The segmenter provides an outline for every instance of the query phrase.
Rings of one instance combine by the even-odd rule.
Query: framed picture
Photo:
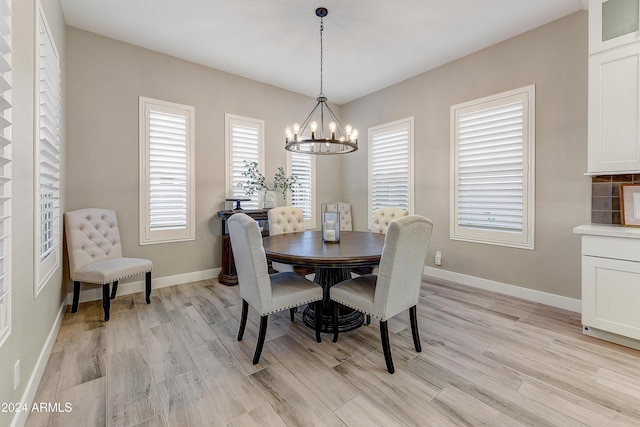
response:
[[[620,184],[620,197],[621,219],[621,224],[624,226],[633,226],[640,227],[640,184]]]

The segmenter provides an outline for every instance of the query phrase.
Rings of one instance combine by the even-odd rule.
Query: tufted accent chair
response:
[[[372,232],[386,234],[389,223],[397,218],[403,217],[408,215],[407,211],[400,208],[392,207],[383,207],[385,208],[380,208],[375,211],[373,221]]]
[[[394,370],[390,349],[387,320],[408,309],[410,314],[410,321],[414,345],[417,352],[421,351],[417,322],[416,309],[419,299],[422,276],[433,225],[430,219],[417,215],[399,217],[389,224],[382,253],[378,275],[368,274],[338,283],[330,288],[330,299],[335,302],[333,319],[334,343],[338,338],[337,316],[340,304],[353,308],[379,320],[382,345],[388,372],[393,374]]]
[[[70,276],[74,283],[72,313],[77,312],[81,282],[99,284],[103,286],[103,305],[105,321],[109,321],[110,311],[110,300],[115,298],[119,281],[134,275],[145,274],[146,302],[150,304],[152,261],[144,259],[123,257],[117,218],[115,211],[106,209],[88,208],[64,213],[65,231],[69,262]],[[109,290],[111,282],[113,286],[110,295]]]
[[[260,326],[253,364],[258,364],[266,334],[267,323],[269,314],[289,309],[291,310],[300,305],[316,302],[316,310],[319,314],[322,310],[323,288],[318,285],[293,272],[283,272],[269,275],[267,263],[258,224],[248,215],[241,213],[236,213],[227,221],[233,253],[237,268],[239,289],[242,300],[242,308],[239,332],[237,340],[242,341],[247,319],[248,308],[250,304],[261,316]],[[316,316],[315,330],[317,342],[321,342],[320,328],[322,316]]]
[[[336,208],[340,215],[340,231],[353,231],[352,221],[351,204],[344,202],[335,202],[329,204],[328,203],[329,207],[336,205],[335,209],[328,209],[331,211],[335,211]]]
[[[272,235],[284,234],[304,231],[304,218],[302,209],[291,206],[284,206],[270,209],[268,212],[268,218],[269,234]],[[294,266],[287,264],[275,262],[272,262],[272,266],[276,271],[283,272],[294,272]]]

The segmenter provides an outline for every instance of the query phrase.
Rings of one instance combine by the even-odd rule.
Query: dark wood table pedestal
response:
[[[351,278],[351,268],[321,268],[316,268],[314,282],[320,284],[323,288],[322,332],[333,333],[333,325],[332,321],[334,302],[330,301],[330,288],[335,284]],[[352,330],[361,326],[364,321],[364,315],[356,310],[341,305],[339,309],[338,324],[338,331],[341,332]],[[306,325],[314,330],[315,327],[315,318],[317,314],[313,304],[309,304],[305,309],[303,313],[303,320]]]
[[[263,244],[266,255],[269,260],[315,268],[315,276],[314,281],[323,287],[324,299],[322,317],[322,332],[333,333],[332,321],[333,304],[330,300],[330,288],[335,284],[351,278],[351,272],[354,267],[360,267],[373,266],[379,263],[384,243],[384,235],[376,233],[364,232],[341,232],[340,243],[324,243],[320,232],[305,231],[301,233],[284,234],[263,238]],[[338,327],[339,332],[355,329],[362,325],[364,318],[363,314],[348,307],[341,306],[339,310]],[[309,305],[304,311],[303,316],[304,323],[310,328],[314,328],[316,314],[313,305]]]

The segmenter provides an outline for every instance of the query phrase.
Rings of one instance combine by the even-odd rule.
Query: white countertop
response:
[[[573,232],[577,234],[590,235],[614,237],[631,238],[640,239],[640,227],[630,227],[617,225],[593,224],[579,225],[573,229]]]

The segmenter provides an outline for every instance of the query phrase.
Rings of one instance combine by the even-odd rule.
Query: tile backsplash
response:
[[[621,175],[602,175],[592,176],[592,197],[591,222],[598,224],[621,224],[620,203],[620,184],[640,184],[640,174],[623,174]]]

